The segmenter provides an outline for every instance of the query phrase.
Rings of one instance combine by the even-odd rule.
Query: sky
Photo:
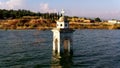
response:
[[[9,9],[7,10],[13,9],[17,10],[18,9],[22,9],[31,10],[31,11],[44,13],[47,12],[51,13],[52,12],[60,12],[62,8],[63,9],[65,10],[65,14],[69,16],[75,16],[84,17],[88,17],[92,18],[99,17],[103,19],[119,19],[120,21],[120,0],[0,0],[0,9]]]

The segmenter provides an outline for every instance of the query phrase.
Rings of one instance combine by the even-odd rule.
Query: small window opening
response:
[[[63,24],[59,25],[62,26],[62,25]]]

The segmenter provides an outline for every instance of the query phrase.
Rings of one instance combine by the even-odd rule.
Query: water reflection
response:
[[[73,64],[72,58],[72,54],[68,54],[67,52],[67,55],[65,51],[63,55],[62,54],[60,58],[59,59],[58,55],[53,54],[52,59],[52,63],[51,68],[71,68],[71,67]]]

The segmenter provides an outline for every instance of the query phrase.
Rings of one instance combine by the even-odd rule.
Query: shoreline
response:
[[[79,27],[81,28],[77,27],[73,28],[70,29],[77,30],[89,29],[93,29],[94,31],[94,29],[103,30],[119,30],[120,28],[114,28],[104,27],[106,28],[93,27],[83,26],[85,27]],[[39,28],[34,28],[30,29],[32,28],[27,28],[15,29],[0,29],[1,30],[7,30],[5,31],[10,30],[43,30],[41,31],[51,30],[55,28],[56,27],[52,28],[47,27],[49,28],[45,28],[37,29]]]
[[[50,30],[56,27],[56,22],[49,19],[14,19],[10,20],[1,20],[0,23],[0,29],[7,30],[33,30],[31,29],[40,30]],[[72,29],[111,29],[109,30],[116,29],[120,29],[120,24],[113,24],[106,22],[100,22],[90,23],[76,22],[69,22],[69,27]]]

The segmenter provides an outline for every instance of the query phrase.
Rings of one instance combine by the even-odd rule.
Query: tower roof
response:
[[[60,22],[64,22],[68,21],[67,18],[62,16],[63,17],[60,17],[58,21]]]
[[[65,23],[69,21],[67,19],[64,15],[65,12],[62,8],[61,14],[63,15],[59,18],[58,22],[65,22]]]

